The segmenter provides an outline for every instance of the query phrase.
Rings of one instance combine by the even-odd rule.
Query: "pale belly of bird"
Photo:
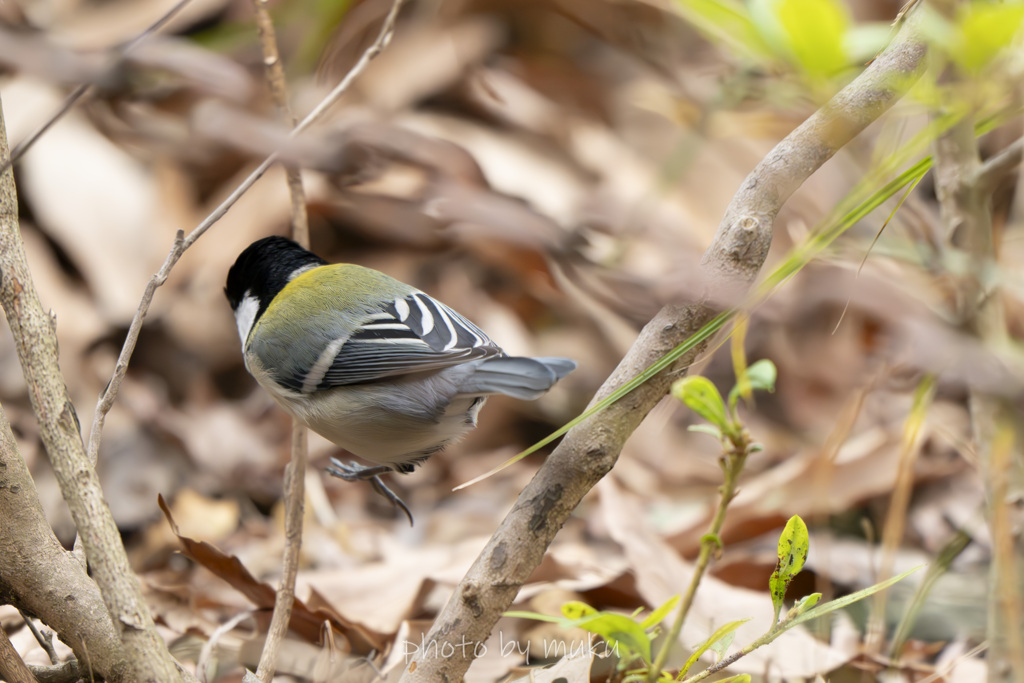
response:
[[[394,466],[398,471],[411,471],[411,466],[438,452],[476,427],[477,415],[487,397],[476,395],[456,395],[443,405],[438,399],[448,383],[435,375],[424,380],[405,380],[395,383],[382,382],[346,387],[344,395],[332,391],[322,392],[319,398],[329,400],[317,403],[319,410],[311,402],[301,401],[291,403],[291,409],[310,429],[355,455],[372,463]],[[400,384],[401,391],[395,391],[395,384]],[[353,392],[360,394],[357,401]]]

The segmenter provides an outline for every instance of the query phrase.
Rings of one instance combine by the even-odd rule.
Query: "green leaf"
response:
[[[823,595],[820,593],[814,593],[801,598],[794,606],[793,611],[795,615],[799,615],[814,607]]]
[[[719,683],[751,683],[751,676],[748,674],[738,674],[724,679],[720,679]]]
[[[629,653],[639,655],[648,666],[651,662],[651,639],[640,624],[623,615],[606,612],[599,612],[593,615],[578,620],[571,625],[581,628],[604,638],[612,648],[619,647]]]
[[[651,664],[651,641],[643,626],[627,616],[608,612],[600,612],[583,602],[572,601],[562,605],[561,611],[568,620],[565,625],[571,627],[578,627],[602,637],[613,647],[619,646],[628,653],[640,656],[646,664]]]
[[[677,679],[682,679],[685,674],[694,663],[709,649],[724,638],[733,634],[736,630],[750,619],[743,619],[730,622],[718,628],[704,641],[695,649],[681,669]]]
[[[576,620],[599,613],[596,609],[589,605],[580,601],[571,601],[561,605],[561,611],[565,617],[572,620]]]
[[[723,439],[722,431],[718,427],[708,424],[700,424],[696,425],[690,425],[686,430],[694,432],[704,433],[712,436],[719,440]]]
[[[901,653],[911,631],[916,624],[922,608],[929,599],[931,591],[939,579],[948,572],[952,563],[972,540],[972,536],[961,529],[945,544],[936,557],[930,564],[925,574],[921,579],[908,606],[901,609],[903,613],[890,641],[890,653]],[[998,442],[998,431],[996,439]]]
[[[778,564],[776,569],[770,577],[769,585],[774,611],[773,624],[777,624],[788,587],[794,577],[799,573],[803,566],[809,550],[809,538],[806,526],[802,519],[795,514],[787,523],[780,537],[778,544]]]
[[[733,643],[735,636],[735,631],[727,634],[710,646],[710,650],[716,654],[720,660],[724,657],[728,649]]]
[[[794,515],[788,521],[780,537],[778,544],[778,571],[783,575],[791,579],[799,573],[804,565],[809,551],[809,536],[806,525],[798,515]]]
[[[838,599],[827,602],[805,612],[786,622],[781,626],[785,631],[796,626],[852,604],[859,601],[889,587],[925,566],[921,565],[904,572],[887,580]]]
[[[837,0],[778,0],[775,9],[778,20],[786,34],[788,50],[799,66],[808,74],[826,77],[834,75],[848,65],[848,59],[843,49],[844,39],[850,23],[846,8]]]
[[[774,610],[773,621],[773,629],[778,623],[789,582],[779,575],[777,570],[771,574],[769,581],[769,588]]]
[[[752,389],[774,392],[777,375],[777,369],[773,362],[767,359],[763,359],[756,362],[747,368],[747,376]]]
[[[641,623],[641,627],[647,630],[659,625],[680,600],[680,596],[676,595],[671,598],[662,605],[656,609],[645,619]]]
[[[959,39],[953,48],[951,57],[966,71],[977,71],[992,61],[1002,51],[1009,46],[1020,31],[1024,17],[1024,2],[988,3],[973,2],[964,6],[959,17]]]
[[[741,395],[749,400],[754,390],[774,392],[777,373],[776,366],[770,360],[764,359],[756,362],[752,365],[744,367],[738,366],[736,362],[736,355],[734,352],[734,367],[737,377],[737,383],[730,391],[728,401],[730,410],[735,411],[736,403]]]
[[[689,376],[676,381],[672,386],[672,394],[689,408],[716,427],[723,431],[729,430],[729,423],[721,395],[711,381],[704,377],[694,376]]]

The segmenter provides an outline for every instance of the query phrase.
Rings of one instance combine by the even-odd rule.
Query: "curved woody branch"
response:
[[[633,346],[593,399],[592,404],[607,396],[694,334],[716,313],[709,300],[709,291],[732,298],[747,291],[760,271],[770,247],[774,220],[783,203],[812,173],[893,104],[920,75],[926,50],[916,31],[919,12],[911,12],[889,46],[865,71],[780,143],[752,171],[733,198],[701,265],[707,289],[698,303],[667,305],[645,326]],[[626,440],[646,415],[666,394],[672,383],[703,349],[698,348],[675,365],[569,432],[526,488],[458,586],[423,642],[427,644],[410,663],[401,679],[402,683],[461,681],[471,662],[475,644],[485,642],[496,623],[540,561],[551,541],[585,494],[612,468]],[[437,653],[455,653],[446,658]]]

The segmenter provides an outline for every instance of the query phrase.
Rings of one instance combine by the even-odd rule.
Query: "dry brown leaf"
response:
[[[265,610],[272,610],[275,602],[275,590],[267,584],[256,580],[235,556],[227,556],[208,543],[191,539],[179,533],[168,506],[161,496],[159,504],[174,532],[183,545],[184,554],[222,579],[248,598],[256,607]],[[311,642],[321,642],[323,637],[322,628],[326,624],[337,631],[336,638],[346,637],[352,649],[358,652],[367,652],[373,649],[379,650],[383,645],[380,635],[327,614],[309,609],[304,602],[296,598],[292,610],[290,628]]]
[[[463,541],[450,547],[442,546],[412,547],[387,541],[382,548],[382,561],[366,563],[360,567],[302,572],[297,581],[297,593],[308,589],[316,594],[319,601],[331,605],[337,613],[378,633],[396,633],[402,622],[414,613],[429,586],[427,582],[437,582],[447,587],[456,584],[484,544],[485,539],[478,538]]]

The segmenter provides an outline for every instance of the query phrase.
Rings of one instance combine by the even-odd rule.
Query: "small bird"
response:
[[[524,400],[536,399],[577,366],[573,359],[510,357],[473,323],[427,294],[375,270],[351,264],[330,264],[291,240],[273,235],[250,244],[228,271],[225,293],[236,318],[246,368],[283,408],[315,432],[375,466],[344,463],[334,457],[327,472],[346,481],[370,480],[375,490],[413,519],[407,505],[382,482],[379,476],[393,471],[406,473],[476,427],[478,413],[489,395],[502,394]]]

